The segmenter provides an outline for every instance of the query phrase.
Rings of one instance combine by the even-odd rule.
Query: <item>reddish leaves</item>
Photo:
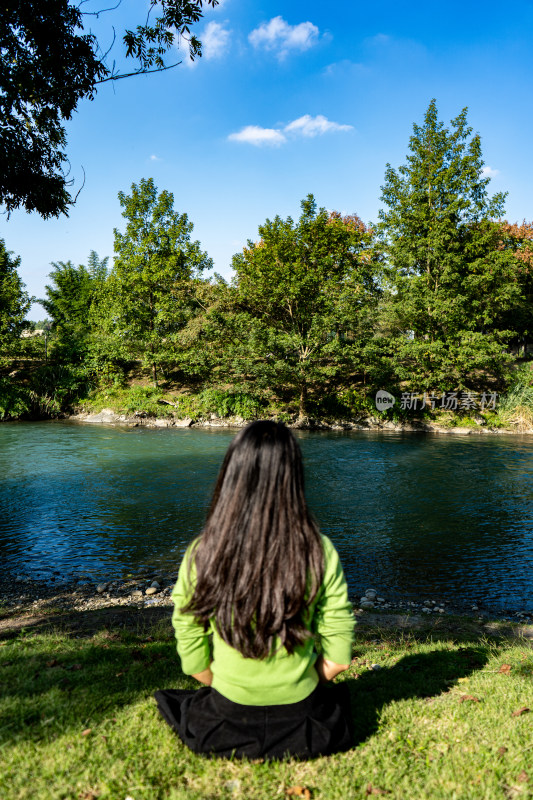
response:
[[[290,787],[285,791],[288,796],[293,796],[302,797],[306,800],[310,800],[312,796],[310,789],[309,788],[298,785]]]
[[[366,792],[365,792],[367,796],[372,795],[381,795],[390,794],[390,791],[374,786],[370,782],[366,788]]]
[[[506,674],[509,675],[511,671],[511,667],[512,668],[510,664],[502,664],[498,672],[502,674]]]
[[[529,707],[524,706],[517,710],[511,713],[513,717],[518,717],[530,711]]]
[[[467,702],[473,702],[478,703],[480,702],[479,698],[476,697],[472,695],[466,695],[466,694],[460,696],[459,701],[460,703]]]

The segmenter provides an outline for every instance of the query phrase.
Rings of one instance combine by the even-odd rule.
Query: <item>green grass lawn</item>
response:
[[[259,763],[209,760],[189,752],[160,718],[151,694],[159,688],[195,686],[195,681],[181,674],[169,621],[164,620],[147,629],[140,626],[133,632],[110,626],[87,632],[23,629],[0,642],[0,800],[64,798],[86,800],[101,798],[142,800],[212,798],[324,798],[330,800],[379,796],[408,800],[428,798],[502,800],[533,797],[533,651],[531,642],[521,639],[492,639],[458,633],[451,625],[446,631],[415,635],[384,629],[358,632],[352,667],[343,678],[350,685],[357,743],[351,752],[308,762]]]

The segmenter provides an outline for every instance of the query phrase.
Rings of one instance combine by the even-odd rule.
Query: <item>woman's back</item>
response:
[[[190,614],[182,614],[179,609],[190,599],[195,578],[194,566],[189,574],[188,561],[194,548],[190,547],[183,561],[172,597],[175,605],[173,619],[183,671],[188,674],[197,674],[210,665],[213,676],[212,687],[235,703],[260,706],[296,702],[306,698],[316,687],[319,680],[315,667],[317,656],[315,649],[315,635],[321,641],[322,656],[338,665],[350,663],[353,629],[352,607],[347,596],[346,585],[337,553],[327,537],[321,536],[325,560],[324,579],[315,598],[305,614],[305,622],[309,635],[290,653],[277,641],[271,654],[263,659],[248,658],[224,641],[217,631],[215,623],[211,620],[208,631]]]
[[[191,750],[211,754],[279,758],[286,754],[304,758],[345,749],[350,746],[350,724],[346,686],[326,688],[322,685],[348,667],[351,658],[353,616],[342,567],[332,542],[320,533],[306,505],[301,452],[293,435],[283,424],[259,420],[239,432],[228,449],[218,477],[205,527],[184,556],[173,595],[175,606],[172,618],[183,671],[208,686],[194,693],[189,690],[167,690],[155,694],[161,713]],[[342,702],[336,695],[344,690]]]

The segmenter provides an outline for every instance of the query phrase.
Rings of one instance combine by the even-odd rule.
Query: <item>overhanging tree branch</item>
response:
[[[0,203],[8,213],[20,207],[29,212],[35,211],[44,218],[66,214],[75,201],[69,191],[71,185],[64,173],[66,138],[64,123],[69,120],[82,99],[94,99],[98,85],[140,75],[168,71],[183,62],[165,64],[164,57],[176,39],[183,37],[188,41],[190,59],[201,56],[201,42],[189,31],[203,16],[204,0],[149,0],[149,10],[143,25],[124,33],[125,56],[137,61],[137,68],[123,73],[107,66],[105,61],[116,41],[114,29],[112,44],[103,55],[97,38],[92,34],[83,32],[83,16],[97,16],[115,10],[121,3],[93,12],[81,10],[86,0],[76,3],[69,0],[3,0],[0,22],[0,161]],[[205,5],[215,7],[220,0],[205,0]],[[154,21],[150,15],[156,9],[158,16]]]

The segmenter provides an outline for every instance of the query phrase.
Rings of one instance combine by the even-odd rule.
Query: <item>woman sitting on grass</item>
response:
[[[202,532],[186,551],[172,596],[175,605],[173,620],[183,670],[207,686],[198,690],[164,690],[155,694],[161,714],[190,749],[215,756],[280,759],[287,755],[308,758],[345,750],[351,746],[350,696],[346,684],[326,685],[349,666],[354,622],[342,568],[336,551],[328,538],[321,535],[306,505],[301,451],[293,435],[283,424],[261,420],[245,427],[232,441],[220,470],[207,520]],[[320,644],[321,656],[316,655],[315,640]]]

